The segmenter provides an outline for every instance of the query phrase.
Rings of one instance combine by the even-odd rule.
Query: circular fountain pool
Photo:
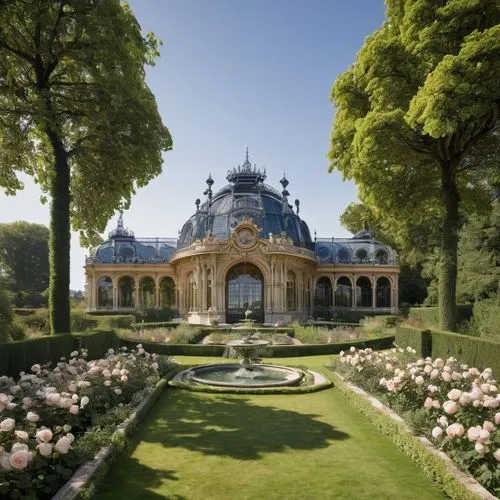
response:
[[[181,373],[183,382],[196,383],[208,385],[230,387],[250,387],[257,388],[295,385],[299,384],[304,375],[302,371],[287,367],[263,364],[255,365],[250,368],[246,368],[240,364],[211,364],[188,369]]]

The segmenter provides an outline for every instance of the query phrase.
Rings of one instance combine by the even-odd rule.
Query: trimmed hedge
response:
[[[178,328],[176,327],[180,324],[179,322],[167,321],[162,321],[158,322],[141,322],[139,323],[135,322],[130,325],[130,328],[135,329],[139,329],[160,328],[164,327],[169,328]]]
[[[306,345],[280,345],[272,346],[265,348],[268,352],[265,357],[274,357],[278,358],[287,357],[296,357],[318,355],[338,354],[341,350],[347,350],[352,346],[359,348],[387,349],[393,346],[394,336],[384,337],[384,338],[343,342],[339,343]],[[226,345],[218,345],[178,344],[160,344],[140,340],[141,343],[148,352],[155,352],[163,355],[208,356],[223,357]],[[130,348],[134,347],[139,342],[122,338],[122,344]]]
[[[89,350],[89,359],[96,359],[103,356],[107,349],[120,347],[120,339],[112,330],[79,334],[70,334],[47,336],[0,344],[0,375],[17,376],[20,371],[29,371],[31,366],[35,364],[56,363],[62,357],[67,357],[74,349],[85,348]]]
[[[118,328],[127,329],[131,328],[131,325],[136,322],[136,318],[133,314],[129,314],[125,315],[121,314],[119,315],[109,315],[97,316],[96,318],[98,322],[97,328],[104,330],[109,330]]]
[[[487,299],[475,302],[473,309],[473,329],[476,335],[498,341],[500,341],[500,303],[497,297],[493,299]]]
[[[415,321],[416,325],[423,328],[435,329],[439,329],[439,307],[422,307],[420,308],[414,307],[409,309],[408,314],[409,319]],[[462,305],[457,305],[457,325],[465,321],[469,321],[473,313],[473,304],[464,304]]]
[[[395,421],[380,411],[374,408],[366,398],[350,389],[348,385],[335,374],[332,374],[335,386],[343,393],[347,400],[375,425],[380,432],[385,435],[422,470],[449,498],[457,500],[477,500],[478,496],[462,484],[448,469],[446,462],[429,451],[417,437],[410,434],[404,425]]]
[[[396,327],[395,342],[402,347],[409,346],[413,347],[419,355],[424,356],[440,357],[445,359],[452,356],[462,362],[478,368],[483,369],[490,367],[495,375],[500,374],[500,342],[495,342],[490,340],[444,331],[432,331],[409,327]]]

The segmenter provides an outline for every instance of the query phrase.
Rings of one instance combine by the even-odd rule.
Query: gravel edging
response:
[[[84,492],[89,489],[97,477],[101,478],[107,473],[108,467],[108,462],[112,460],[122,449],[126,437],[133,433],[139,422],[143,420],[153,405],[168,385],[168,381],[172,373],[172,369],[161,379],[157,383],[151,393],[149,393],[133,411],[128,418],[118,425],[112,436],[112,444],[102,447],[92,460],[90,460],[78,468],[73,475],[59,490],[52,498],[52,500],[75,500],[81,498]]]
[[[394,421],[406,431],[411,438],[417,441],[425,450],[425,451],[443,462],[448,473],[469,492],[474,498],[488,500],[498,500],[498,498],[485,489],[481,484],[470,475],[458,469],[452,459],[445,453],[437,449],[430,440],[423,436],[415,436],[411,430],[401,417],[375,397],[367,393],[362,389],[348,382],[338,373],[334,371],[334,376],[339,378],[346,389],[354,393],[369,402],[373,408],[387,417]],[[394,441],[397,446],[401,448],[398,442]]]

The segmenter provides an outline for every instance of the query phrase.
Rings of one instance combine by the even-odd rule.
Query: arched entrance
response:
[[[226,276],[226,323],[234,323],[245,319],[245,311],[248,309],[252,310],[251,319],[259,323],[264,323],[264,280],[262,272],[254,265],[249,263],[244,263],[236,265],[229,270]]]

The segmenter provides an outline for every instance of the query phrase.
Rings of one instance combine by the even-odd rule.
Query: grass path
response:
[[[104,488],[96,495],[98,499],[156,500],[161,498],[194,500],[229,499],[412,499],[418,496],[419,500],[445,498],[426,477],[387,439],[346,402],[341,393],[333,389],[305,395],[215,395],[168,389],[157,403],[135,436],[128,451],[122,454],[112,468]],[[281,359],[280,363],[318,367],[324,365],[327,357]],[[180,361],[192,364],[192,358],[182,357]],[[195,358],[197,362],[203,363],[211,360]]]

